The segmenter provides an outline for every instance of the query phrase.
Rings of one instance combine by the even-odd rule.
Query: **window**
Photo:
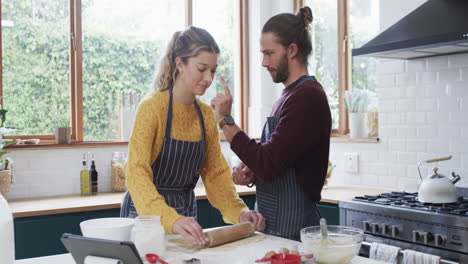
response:
[[[241,87],[239,51],[241,30],[239,23],[239,9],[243,1],[185,0],[167,0],[163,1],[137,0],[131,2],[124,0],[1,0],[2,36],[2,81],[0,92],[2,103],[8,111],[6,125],[22,129],[14,137],[38,137],[44,139],[53,139],[53,129],[57,127],[72,126],[72,139],[79,141],[121,141],[124,120],[122,109],[130,107],[128,97],[137,98],[148,92],[151,87],[153,75],[165,50],[165,46],[174,32],[192,24],[207,29],[214,37],[221,49],[217,77],[223,75],[234,93],[235,102],[232,113],[239,121],[241,117],[240,93],[245,87]],[[216,80],[202,100],[209,102],[216,92],[222,91],[222,86]],[[219,14],[219,24],[213,24],[213,14]]]
[[[379,18],[379,1],[371,0],[352,0],[349,2],[350,6],[349,18],[350,24],[351,48],[359,48],[379,33],[380,25]],[[353,89],[361,89],[368,90],[374,93],[377,92],[376,81],[376,66],[377,58],[358,56],[356,57],[352,57],[352,85]]]
[[[306,0],[305,4],[311,8],[313,13],[314,19],[311,30],[311,34],[313,46],[313,51],[309,59],[309,74],[315,75],[322,85],[328,97],[332,118],[332,128],[337,129],[339,125],[339,119],[338,80],[338,51],[337,41],[338,34],[337,1],[323,0]]]
[[[371,0],[298,0],[297,6],[307,5],[312,9],[314,17],[311,34],[313,45],[313,52],[309,61],[309,73],[315,75],[323,86],[328,96],[333,120],[332,126],[334,134],[344,135],[348,132],[347,113],[344,104],[344,91],[354,89],[363,89],[375,94],[377,89],[376,84],[376,59],[369,57],[351,57],[351,48],[360,47],[379,32],[379,1]]]
[[[68,0],[32,0],[28,1],[10,0],[3,0],[1,4],[2,14],[2,95],[3,107],[8,110],[5,126],[21,128],[23,134],[36,135],[51,134],[54,127],[69,126],[71,117],[70,106],[71,97],[69,85],[69,30],[70,24]]]
[[[220,49],[220,53],[218,61],[219,65],[217,69],[216,78],[212,86],[201,99],[205,102],[209,104],[210,101],[217,93],[224,92],[223,87],[218,78],[222,75],[230,88],[234,98],[232,115],[236,120],[240,120],[240,101],[239,94],[240,82],[239,74],[240,62],[236,43],[239,43],[238,31],[239,25],[237,13],[238,5],[236,1],[228,0],[193,0],[193,25],[207,30],[212,34]]]
[[[83,129],[85,141],[108,140],[120,140],[120,126],[132,126],[131,120],[121,120],[120,112],[128,111],[124,107],[132,108],[129,113],[136,107],[133,96],[145,94],[151,88],[154,69],[159,66],[159,61],[165,50],[166,43],[171,37],[173,32],[184,29],[184,19],[175,20],[170,17],[184,17],[184,1],[157,1],[137,0],[130,2],[126,0],[82,0],[83,69]],[[122,96],[132,96],[128,103],[133,105],[123,105]]]

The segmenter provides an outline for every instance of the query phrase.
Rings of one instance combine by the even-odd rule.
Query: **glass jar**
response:
[[[114,192],[122,192],[127,190],[126,183],[125,174],[125,170],[126,154],[123,152],[113,152],[112,154],[111,169],[111,190]]]
[[[166,257],[166,250],[165,233],[160,221],[160,216],[150,215],[146,215],[142,216],[135,217],[135,224],[132,230],[131,239],[138,251],[141,257],[145,259],[146,254],[153,253],[151,254],[156,254],[162,258]]]

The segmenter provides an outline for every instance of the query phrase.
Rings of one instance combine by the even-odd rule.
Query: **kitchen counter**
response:
[[[44,197],[34,198],[12,199],[8,201],[14,217],[22,217],[43,215],[78,212],[85,211],[119,208],[124,195],[124,193],[99,193],[98,195],[92,196],[68,195],[64,196]],[[366,187],[350,186],[331,186],[322,190],[322,198],[321,202],[337,204],[341,200],[349,200],[356,196],[360,196],[366,194],[371,195],[391,191],[386,189]],[[250,188],[243,186],[235,186],[240,196],[255,194],[255,188]],[[196,187],[195,192],[197,199],[207,199],[204,185],[200,185]]]
[[[64,213],[109,209],[120,208],[121,202],[124,196],[125,192],[117,192],[113,193],[99,193],[98,195],[82,196],[77,194],[73,195],[69,195],[45,197],[29,198],[15,199],[7,200],[12,211],[14,217],[22,217],[44,215]],[[239,196],[255,194],[255,188],[249,188],[245,186],[235,186]],[[206,192],[203,185],[197,185],[194,191],[197,199],[207,199]]]
[[[321,195],[322,197],[321,202],[329,203],[338,204],[339,201],[347,200],[351,200],[356,196],[370,195],[374,195],[387,192],[393,191],[389,189],[369,187],[353,186],[330,186],[323,189]]]
[[[265,253],[271,250],[278,250],[283,247],[291,249],[300,246],[300,242],[290,240],[273,236],[266,235],[264,239],[243,245],[241,244],[234,247],[227,247],[219,251],[214,248],[210,251],[193,251],[185,250],[181,251],[169,245],[164,260],[172,264],[176,264],[183,263],[183,260],[187,260],[193,258],[199,259],[201,263],[205,264],[214,263],[220,263],[220,259],[224,264],[239,264],[254,263],[255,260],[262,258]],[[59,255],[19,260],[15,261],[15,264],[73,264],[74,262],[70,254]],[[357,256],[352,259],[351,264],[386,264],[383,262],[377,261]],[[315,262],[309,260],[307,263],[312,264]],[[147,264],[146,260],[144,263]]]
[[[44,257],[19,260],[15,260],[14,264],[76,264],[70,254],[62,254],[60,255],[56,255]],[[386,264],[385,262],[377,261],[357,256],[351,260],[350,264]],[[223,260],[223,263],[227,264],[231,263],[236,264],[247,264],[244,262],[228,262]],[[146,260],[143,264],[147,264]]]

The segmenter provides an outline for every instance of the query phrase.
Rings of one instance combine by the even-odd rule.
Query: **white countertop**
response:
[[[165,260],[170,264],[177,263],[175,264],[183,263],[183,260],[187,260],[193,258],[199,259],[203,264],[220,263],[220,261],[225,264],[239,264],[254,263],[254,261],[263,257],[265,253],[271,250],[279,251],[282,248],[287,248],[291,249],[298,246],[300,242],[285,239],[267,235],[264,239],[244,245],[240,245],[232,248],[228,248],[223,251],[206,251],[184,252],[179,251],[175,252],[168,251]],[[73,264],[75,263],[70,254],[58,255],[19,260],[15,261],[15,264]],[[357,256],[352,259],[351,264],[385,264],[385,263]],[[313,263],[310,260],[308,263]]]
[[[64,254],[60,255],[56,255],[44,257],[19,260],[15,260],[15,264],[75,264],[74,260],[73,259],[70,254]],[[357,256],[352,259],[352,261],[348,264],[386,264],[383,262],[377,261]],[[245,264],[247,262],[222,262],[225,263],[241,263]]]
[[[116,208],[120,208],[120,204],[123,199],[124,193],[100,193],[94,196],[69,195],[50,197],[27,198],[7,200],[13,213],[13,217],[23,217],[64,213],[68,213],[95,210],[99,210]],[[322,190],[321,196],[322,196],[321,202],[337,204],[341,200],[350,200],[356,196],[371,195],[391,191],[387,189],[366,187],[354,186],[331,186]],[[250,195],[255,194],[255,188],[250,188],[243,186],[236,186],[236,190],[240,196],[245,195]],[[196,187],[195,192],[197,199],[206,199],[206,192],[204,186],[200,185]]]

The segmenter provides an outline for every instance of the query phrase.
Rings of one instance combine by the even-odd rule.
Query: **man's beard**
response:
[[[285,55],[281,60],[278,66],[274,71],[277,74],[273,75],[272,74],[273,81],[276,83],[280,83],[284,82],[288,79],[289,75],[288,64],[287,56]]]

